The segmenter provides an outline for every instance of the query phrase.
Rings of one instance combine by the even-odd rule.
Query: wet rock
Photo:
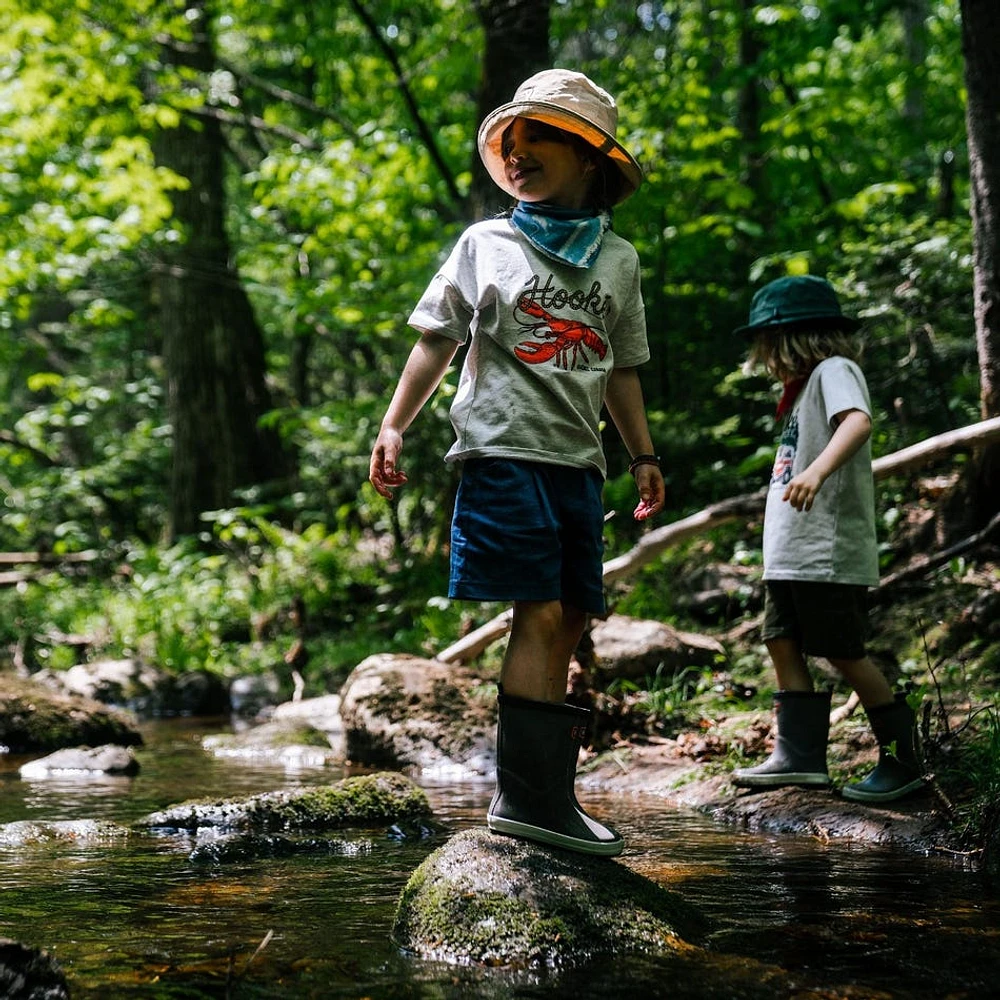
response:
[[[376,654],[363,661],[349,676],[342,690],[341,714],[347,755],[350,760],[373,765],[398,767],[424,776],[463,778],[493,774],[495,769],[495,686],[457,666],[407,655]]]
[[[0,938],[0,995],[8,1000],[69,1000],[70,995],[66,979],[56,961],[45,951],[27,946],[9,938]]]
[[[0,825],[0,847],[23,847],[31,845],[58,842],[70,844],[107,844],[121,841],[129,836],[129,829],[109,821],[83,820],[66,821],[20,821]]]
[[[704,804],[703,810],[719,820],[744,829],[771,833],[815,836],[823,840],[850,839],[876,844],[922,849],[929,844],[944,844],[948,834],[941,817],[934,813],[931,797],[919,794],[894,802],[873,806],[850,802],[831,792],[788,787],[760,792],[742,791],[734,795],[725,795]]]
[[[884,805],[865,805],[844,800],[832,789],[779,788],[756,791],[735,789],[727,772],[694,756],[682,736],[676,740],[661,740],[654,744],[617,748],[613,754],[599,755],[577,774],[577,787],[659,796],[664,802],[664,808],[689,807],[708,814],[721,823],[756,832],[813,836],[826,840],[853,840],[925,851],[957,846],[948,830],[947,823],[929,790]]]
[[[281,703],[274,708],[273,722],[282,723],[299,721],[307,723],[324,734],[331,749],[342,757],[345,752],[344,728],[341,712],[342,699],[340,694],[330,694],[317,697]]]
[[[283,764],[287,767],[321,767],[330,762],[343,760],[343,751],[332,748],[327,733],[312,726],[306,718],[298,719],[292,717],[272,720],[234,734],[219,734],[206,737],[202,740],[203,747],[217,757],[226,757],[252,761],[264,760]]]
[[[104,775],[132,776],[139,772],[139,764],[129,747],[106,745],[101,747],[78,747],[59,750],[43,758],[31,761],[21,766],[19,772],[22,779],[33,779],[71,775],[77,776]]]
[[[376,845],[370,839],[350,840],[311,837],[297,838],[279,835],[241,834],[227,834],[200,844],[190,853],[190,860],[198,862],[221,863],[238,863],[254,860],[295,856],[355,856],[371,853]]]
[[[0,751],[19,754],[42,753],[73,746],[101,746],[107,743],[133,747],[142,744],[142,738],[132,719],[96,701],[84,697],[61,694],[32,681],[5,674],[0,681]]]
[[[265,673],[234,678],[229,687],[230,710],[237,716],[243,718],[251,718],[269,713],[281,699],[280,689],[281,685],[279,678],[274,673]]]
[[[392,772],[346,778],[331,785],[305,789],[264,793],[240,800],[203,800],[188,802],[150,814],[136,823],[135,828],[163,832],[181,832],[194,833],[207,828],[223,831],[247,831],[268,832],[378,826],[430,816],[431,810],[426,794],[404,775]]]
[[[616,861],[592,858],[478,830],[468,830],[455,836],[426,859],[414,873],[401,895],[394,923],[394,938],[403,949],[429,960],[509,966],[566,966],[588,961],[599,955],[638,952],[661,955],[686,953],[707,931],[707,923],[698,911],[678,895],[659,886]]]
[[[43,670],[34,676],[37,680],[54,690],[84,697],[131,711],[142,717],[181,715],[207,716],[224,714],[229,711],[229,696],[224,681],[208,671],[193,671],[178,675],[133,658],[105,660],[76,665],[64,671]]]
[[[590,633],[593,649],[594,669],[602,684],[613,678],[641,680],[654,675],[659,669],[669,677],[687,667],[711,666],[725,658],[725,649],[717,640],[695,633],[680,631],[663,622],[630,618],[622,615],[611,615],[606,620],[595,623]]]

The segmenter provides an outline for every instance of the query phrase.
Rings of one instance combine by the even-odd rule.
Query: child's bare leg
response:
[[[895,698],[892,689],[881,670],[866,656],[860,659],[851,660],[830,658],[829,661],[852,689],[857,692],[862,704],[866,709],[892,703]]]
[[[524,601],[515,602],[511,630],[501,674],[501,683],[506,694],[521,698],[562,703],[566,693],[569,660],[581,637],[586,623],[586,613],[557,600],[544,602]]]
[[[766,645],[775,671],[778,688],[783,691],[803,691],[808,692],[813,690],[813,683],[807,667],[807,663],[797,640],[783,637],[766,640]]]

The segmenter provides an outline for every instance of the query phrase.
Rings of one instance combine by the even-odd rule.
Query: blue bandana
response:
[[[544,202],[530,203],[519,201],[511,214],[511,222],[537,250],[551,258],[574,267],[587,268],[594,262],[600,250],[604,233],[610,228],[611,218],[609,212],[590,209],[576,210]]]

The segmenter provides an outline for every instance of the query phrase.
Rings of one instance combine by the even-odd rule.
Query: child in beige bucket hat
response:
[[[576,136],[608,158],[620,175],[622,184],[613,204],[619,203],[636,191],[642,182],[642,171],[635,159],[616,138],[618,115],[617,105],[612,96],[581,73],[564,69],[552,69],[539,72],[520,85],[511,101],[487,115],[478,131],[478,151],[491,177],[500,188],[516,198],[517,194],[509,184],[505,173],[502,140],[504,132],[516,118],[521,117],[544,123]]]
[[[491,830],[585,853],[612,857],[623,850],[622,836],[581,808],[573,789],[579,747],[586,741],[590,711],[565,702],[569,663],[591,614],[604,615],[602,487],[607,468],[600,431],[605,407],[628,450],[640,500],[633,516],[642,521],[663,509],[665,487],[650,436],[637,367],[649,359],[638,257],[632,245],[611,230],[610,208],[637,190],[643,174],[616,136],[617,108],[612,97],[581,73],[558,69],[538,73],[519,87],[513,100],[489,114],[479,129],[478,148],[492,179],[518,202],[509,214],[473,224],[465,231],[408,318],[420,335],[407,361],[373,447],[369,481],[387,499],[407,481],[399,466],[404,433],[445,375],[460,344],[469,343],[450,413],[456,439],[444,460],[463,467],[452,520],[449,596],[456,599],[513,602],[512,624],[499,682],[496,789],[486,817]]]

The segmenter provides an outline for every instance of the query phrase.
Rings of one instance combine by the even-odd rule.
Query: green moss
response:
[[[349,825],[365,825],[421,818],[430,815],[431,810],[425,793],[402,774],[380,773],[380,774],[347,778],[335,785],[306,791],[284,800],[271,796],[260,796],[251,807],[251,820],[261,817],[269,828],[328,828]]]
[[[705,928],[704,920],[686,901],[613,861],[588,858],[474,830],[459,834],[431,856],[414,873],[400,897],[393,934],[401,946],[425,957],[489,964],[520,965],[560,965],[585,960],[599,953],[632,951],[671,952],[680,947],[680,927],[685,933],[699,935]]]
[[[395,773],[380,773],[372,775],[350,777],[332,785],[298,791],[265,793],[241,800],[199,800],[187,802],[149,815],[135,823],[137,827],[148,829],[179,830],[192,832],[209,827],[220,830],[272,832],[282,830],[313,830],[376,826],[426,818],[432,814],[425,792],[403,775]]]
[[[82,745],[95,746],[111,743],[128,746],[142,745],[142,738],[126,718],[98,703],[83,698],[62,696],[8,674],[3,674],[0,695],[0,730],[3,744],[13,753],[46,752],[66,747]]]

